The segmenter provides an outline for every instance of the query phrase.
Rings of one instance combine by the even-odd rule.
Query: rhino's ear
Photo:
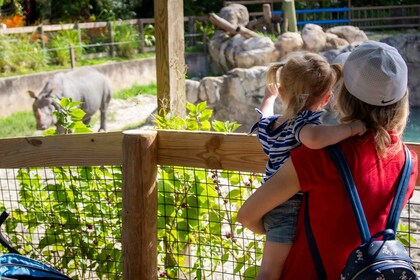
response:
[[[33,91],[29,90],[28,89],[28,93],[31,98],[38,99],[38,98]]]

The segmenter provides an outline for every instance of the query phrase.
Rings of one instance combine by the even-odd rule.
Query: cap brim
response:
[[[335,57],[332,63],[333,64],[344,64],[348,57],[351,53],[352,52],[345,52],[343,53],[342,53]]]

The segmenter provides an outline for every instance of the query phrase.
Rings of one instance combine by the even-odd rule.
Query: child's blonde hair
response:
[[[289,118],[304,110],[307,110],[317,103],[321,102],[324,97],[326,97],[335,85],[341,78],[342,74],[341,69],[338,65],[330,65],[322,56],[312,53],[306,53],[302,55],[294,55],[288,58],[285,63],[277,63],[270,66],[267,72],[267,83],[271,83],[278,84],[277,73],[280,68],[280,84],[284,89],[284,96],[281,96],[285,102],[284,107],[283,116]]]

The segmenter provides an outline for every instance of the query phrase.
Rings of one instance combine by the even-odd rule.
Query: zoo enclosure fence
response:
[[[53,188],[61,185],[56,182],[50,182],[38,191],[42,206],[32,212],[19,212],[16,203],[11,197],[19,195],[23,185],[18,183],[13,169],[37,168],[41,171],[38,176],[48,176],[49,169],[71,167],[88,169],[94,166],[115,166],[109,178],[96,179],[91,175],[74,176],[63,173],[53,179],[60,180],[67,176],[74,188],[66,193],[66,197],[85,196],[81,189],[95,193],[98,197],[77,208],[82,211],[73,213],[73,217],[56,221],[53,225],[46,225],[30,240],[20,240],[8,231],[8,236],[21,251],[30,245],[38,249],[32,257],[43,260],[52,256],[45,254],[46,246],[35,246],[46,242],[44,235],[51,227],[76,228],[79,220],[86,228],[80,232],[74,232],[71,241],[75,246],[88,235],[89,250],[100,250],[103,243],[108,243],[101,254],[89,253],[95,257],[103,259],[95,261],[96,266],[82,267],[87,258],[81,261],[72,269],[85,271],[84,279],[118,279],[122,275],[124,279],[153,279],[160,278],[191,279],[199,276],[210,275],[217,279],[242,279],[251,278],[259,262],[262,236],[255,236],[236,223],[236,211],[253,186],[258,186],[259,176],[264,170],[266,159],[255,136],[239,134],[158,130],[160,131],[137,131],[16,138],[0,139],[0,184],[3,202],[12,213],[11,222],[19,216],[32,218],[21,223],[14,232],[35,230],[30,224],[37,224],[42,212],[58,213],[64,209],[71,210],[68,199],[49,208],[50,198],[45,193],[59,196],[61,191]],[[416,216],[420,202],[413,199],[402,216],[402,222],[407,226],[398,233],[407,237],[407,248],[420,269],[419,244],[414,241],[420,239],[419,233],[416,229],[420,219]],[[94,228],[114,227],[113,239],[105,241],[89,234]],[[76,255],[65,256],[57,254],[54,259],[68,259],[58,264],[71,264]],[[105,196],[98,192],[95,185],[110,185]],[[55,250],[59,252],[62,236],[48,237],[54,240]],[[410,143],[409,147],[420,154],[420,143]],[[111,201],[110,209],[117,210],[107,216],[104,206]],[[35,185],[38,181],[27,178],[26,185]],[[27,190],[24,194],[28,197],[37,195]],[[74,216],[86,217],[89,221],[74,218]],[[118,197],[115,202],[110,198],[114,194]],[[110,226],[109,219],[117,221]],[[94,181],[89,185],[84,181]]]
[[[420,28],[420,4],[415,5],[384,6],[362,7],[356,7],[352,6],[336,8],[296,10],[297,19],[297,23],[300,28],[307,23],[314,23],[322,25],[324,27],[330,27],[338,25],[354,25],[364,30]],[[68,47],[70,55],[73,53],[72,48],[81,48],[82,44],[82,36],[83,32],[89,32],[93,33],[102,32],[108,37],[108,42],[88,42],[83,45],[85,49],[108,48],[108,53],[88,51],[90,57],[109,55],[111,57],[115,56],[116,48],[119,44],[126,44],[133,43],[132,41],[120,42],[115,42],[114,37],[114,27],[124,24],[134,26],[138,32],[139,38],[135,40],[138,52],[142,53],[154,50],[154,46],[147,42],[147,36],[152,34],[145,34],[145,26],[154,26],[155,18],[146,18],[109,22],[90,22],[70,24],[43,25],[11,28],[7,29],[0,29],[0,34],[35,34],[45,48],[46,40],[51,33],[64,30],[77,30],[80,44]],[[197,23],[203,26],[210,23],[207,16],[190,16],[184,18],[184,23],[187,28],[184,36],[186,41],[186,46],[202,46],[205,52],[206,50],[208,35],[205,29],[197,30]],[[261,7],[265,3],[269,3],[273,6],[283,1],[253,0],[249,1],[226,1],[225,4],[236,3],[242,4],[248,6],[253,6],[257,5]],[[262,17],[263,12],[250,12],[251,18]],[[272,7],[273,14],[281,13],[281,11]]]

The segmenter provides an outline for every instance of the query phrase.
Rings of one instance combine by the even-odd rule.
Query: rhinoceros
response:
[[[29,95],[35,99],[33,105],[33,110],[36,120],[38,130],[44,130],[56,123],[56,119],[53,114],[58,104],[54,100],[56,96],[59,99],[66,98],[70,98],[74,101],[79,101],[83,103],[79,106],[86,114],[83,119],[84,124],[88,124],[95,113],[100,109],[101,118],[99,131],[106,131],[106,113],[111,97],[111,90],[107,79],[103,74],[92,68],[81,68],[64,73],[55,74],[45,85],[38,96],[32,91],[28,91]],[[57,126],[57,131],[61,133],[64,132],[62,127]]]

